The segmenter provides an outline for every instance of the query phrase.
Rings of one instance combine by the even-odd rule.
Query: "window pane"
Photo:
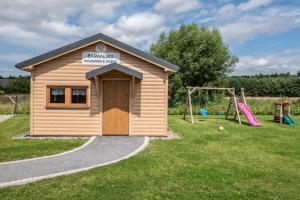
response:
[[[50,91],[50,103],[65,103],[65,89],[63,88],[51,88]]]
[[[72,89],[72,103],[84,103],[85,105],[86,101],[86,89]]]

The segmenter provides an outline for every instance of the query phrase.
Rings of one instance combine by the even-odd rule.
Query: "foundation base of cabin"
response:
[[[87,136],[102,135],[109,136],[113,135],[140,136],[167,136],[168,86],[168,77],[178,70],[176,66],[101,34],[90,37],[15,65],[19,68],[31,72],[30,117],[30,133],[34,136]]]

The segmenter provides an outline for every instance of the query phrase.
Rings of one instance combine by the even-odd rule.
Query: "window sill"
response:
[[[91,108],[87,105],[78,105],[74,106],[70,105],[71,106],[59,105],[54,105],[56,106],[51,105],[47,105],[46,108],[47,109],[87,109]]]

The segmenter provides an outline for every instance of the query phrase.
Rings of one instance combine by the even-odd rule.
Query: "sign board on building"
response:
[[[106,47],[105,45],[100,43],[101,44],[96,45],[96,52],[83,52],[82,55],[82,64],[104,64],[119,63],[120,61],[120,54],[117,52],[106,52]]]
[[[115,52],[83,52],[82,55],[82,64],[104,64],[119,63],[120,61],[120,54]]]

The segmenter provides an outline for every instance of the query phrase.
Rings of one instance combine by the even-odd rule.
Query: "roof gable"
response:
[[[122,50],[128,53],[147,61],[160,67],[162,67],[174,72],[177,72],[179,68],[178,66],[159,58],[126,44],[112,38],[101,33],[97,34],[78,41],[59,48],[40,55],[16,64],[15,67],[21,69],[39,64],[49,60],[53,59],[62,55],[68,53],[86,46],[100,41],[107,44]]]

